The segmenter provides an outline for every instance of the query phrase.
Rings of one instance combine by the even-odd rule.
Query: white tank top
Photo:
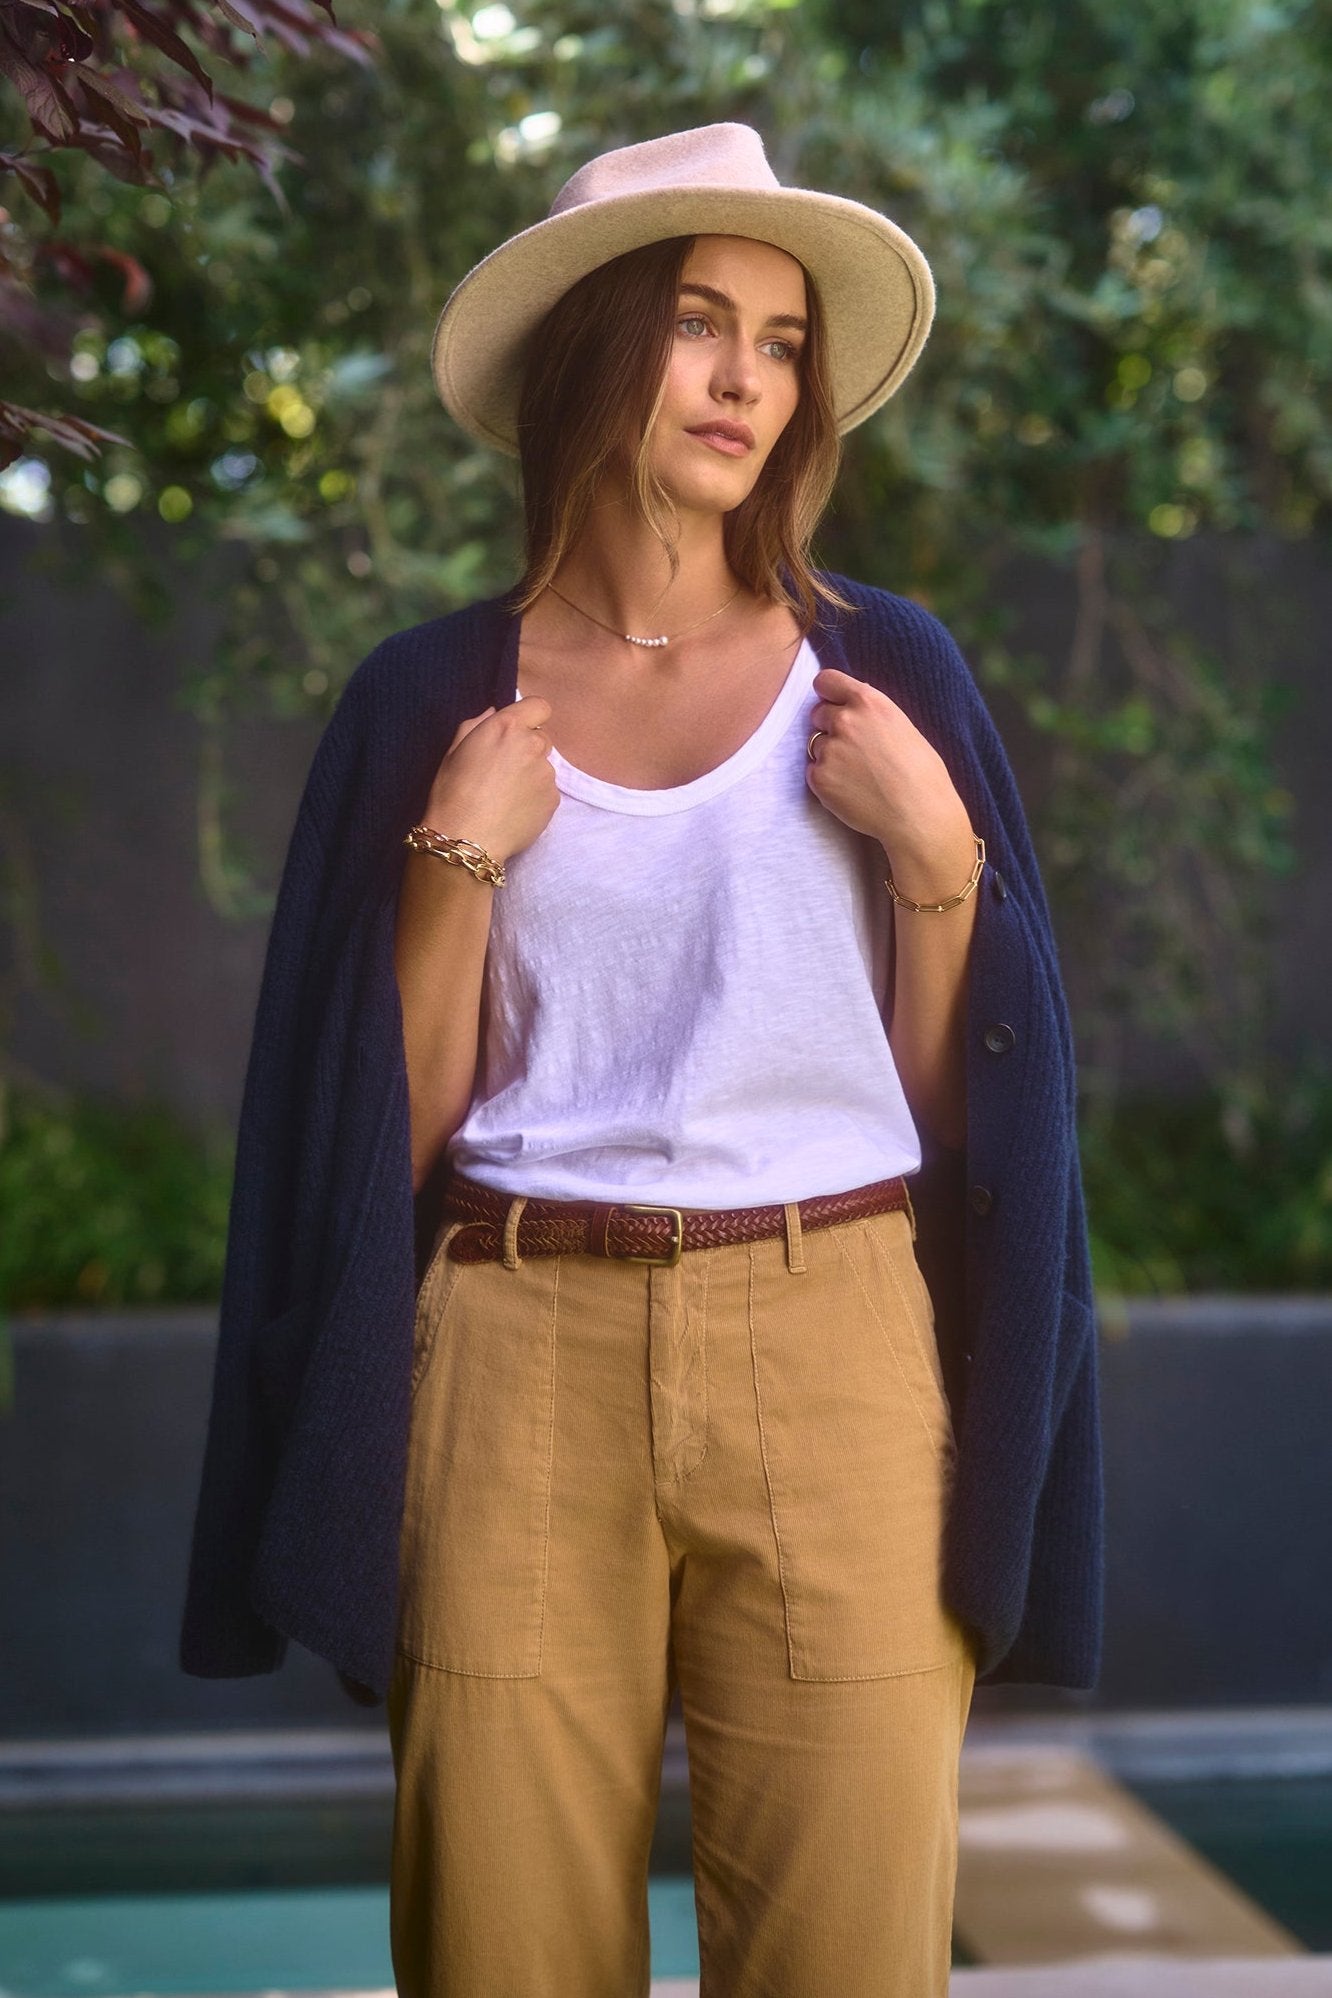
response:
[[[782,1203],[918,1170],[921,1150],[883,1024],[892,913],[882,848],[846,826],[809,791],[804,775],[818,657],[806,639],[766,719],[732,757],[690,783],[661,789],[624,788],[581,771],[550,749],[561,801],[538,840],[506,862],[507,885],[495,892],[485,971],[484,1036],[472,1104],[446,1150],[453,1168],[514,1194],[715,1208]]]

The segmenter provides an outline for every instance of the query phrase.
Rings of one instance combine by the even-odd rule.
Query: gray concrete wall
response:
[[[130,1101],[165,1100],[193,1121],[235,1123],[268,923],[225,920],[210,903],[200,880],[197,805],[202,731],[177,694],[187,663],[209,656],[220,616],[198,581],[182,593],[169,626],[147,629],[106,585],[91,580],[84,591],[55,590],[36,569],[45,530],[0,515],[0,852],[25,904],[32,883],[31,921],[45,962],[28,963],[27,935],[0,921],[0,1027],[20,1068],[55,1085],[104,1093]],[[235,793],[232,826],[267,884],[274,885],[318,731],[316,722],[250,719],[233,724],[225,733],[226,767]],[[221,549],[216,574],[223,583],[235,549]]]
[[[1097,1693],[1004,1686],[977,1689],[976,1712],[1325,1705],[1332,1701],[1332,1627],[1325,1602],[1332,1565],[1332,1510],[1326,1505],[1326,1409],[1332,1405],[1332,1298],[1138,1300],[1123,1310],[1103,1309],[1100,1342],[1108,1540],[1105,1666]],[[20,1738],[263,1726],[366,1725],[324,1662],[293,1644],[280,1673],[238,1680],[200,1681],[178,1671],[176,1645],[215,1348],[215,1317],[204,1309],[62,1314],[15,1322],[15,1408],[0,1420],[0,1734]]]

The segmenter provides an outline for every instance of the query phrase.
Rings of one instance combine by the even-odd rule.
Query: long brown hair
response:
[[[621,440],[632,450],[630,488],[639,510],[666,547],[673,576],[679,568],[669,496],[649,468],[650,434],[664,394],[682,272],[695,238],[681,235],[634,249],[589,272],[563,295],[538,326],[529,346],[518,420],[527,561],[514,609],[521,613],[544,591],[585,524],[594,490]],[[809,543],[835,486],[841,447],[829,382],[825,322],[815,282],[805,273],[808,328],[800,357],[800,398],[749,496],[723,518],[724,548],[733,573],[757,595],[793,609],[802,635],[811,630],[820,599],[844,609],[852,606],[814,571]]]

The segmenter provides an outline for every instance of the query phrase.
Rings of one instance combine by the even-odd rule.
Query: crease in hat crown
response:
[[[778,189],[780,184],[767,159],[760,136],[753,128],[737,123],[722,123],[644,141],[597,156],[575,171],[556,195],[549,211],[550,218],[589,202],[639,193],[649,189],[705,186]]]
[[[438,318],[429,356],[437,391],[449,412],[474,438],[512,455],[518,452],[517,416],[527,341],[558,298],[589,272],[633,248],[678,235],[732,234],[770,242],[799,258],[818,286],[824,313],[838,430],[845,431],[866,419],[901,385],[924,344],[934,313],[934,287],[926,257],[903,229],[876,210],[846,197],[781,184],[767,159],[761,135],[746,124],[723,122],[613,148],[584,163],[564,182],[544,218],[509,238],[473,267],[454,288]]]

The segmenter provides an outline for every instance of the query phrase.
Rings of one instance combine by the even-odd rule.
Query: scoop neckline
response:
[[[572,764],[552,745],[549,754],[560,792],[603,809],[646,816],[659,815],[691,809],[729,788],[756,766],[787,730],[813,675],[801,669],[816,659],[809,638],[803,637],[782,686],[760,724],[734,753],[712,769],[682,785],[648,789],[624,786],[597,777]],[[516,688],[517,698],[523,698],[520,688]]]

